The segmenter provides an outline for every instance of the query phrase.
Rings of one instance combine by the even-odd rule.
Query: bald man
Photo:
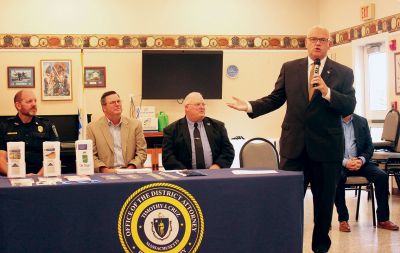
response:
[[[309,183],[313,194],[314,212],[314,226],[312,242],[312,250],[319,253],[328,251],[330,247],[329,229],[331,222],[337,182],[339,178],[343,156],[344,138],[341,123],[341,115],[347,115],[352,114],[356,104],[355,92],[353,86],[353,73],[351,69],[328,58],[327,53],[331,45],[329,31],[321,26],[313,26],[307,34],[306,45],[308,56],[284,63],[272,93],[255,101],[247,101],[237,98],[227,105],[234,109],[247,112],[250,118],[255,118],[273,111],[281,107],[286,102],[287,107],[280,139],[280,169],[294,171],[304,171],[304,193]]]
[[[36,97],[32,91],[21,90],[16,93],[14,97],[14,105],[18,112],[16,116],[9,118],[0,124],[0,174],[6,175],[8,170],[7,163],[7,142],[16,142],[21,141],[25,142],[25,150],[26,174],[32,174],[43,175],[43,141],[59,141],[55,125],[47,119],[36,116],[37,110]]]
[[[192,92],[185,97],[184,102],[185,117],[174,122],[164,129],[164,134],[162,152],[163,165],[166,170],[183,169],[210,169],[229,168],[233,162],[234,156],[234,150],[232,144],[230,143],[226,129],[223,123],[217,120],[205,116],[206,106],[205,102],[201,94],[197,92]]]

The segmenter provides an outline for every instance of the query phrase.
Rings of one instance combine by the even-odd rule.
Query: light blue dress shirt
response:
[[[198,128],[199,130],[202,143],[204,155],[204,159],[206,168],[209,168],[212,164],[212,153],[208,139],[203,122],[199,120],[198,124]],[[193,122],[186,118],[187,119],[190,136],[191,141],[192,157],[192,168],[197,170],[196,161],[195,147],[193,134],[194,128],[194,123],[196,122]]]
[[[361,156],[357,157],[356,139],[355,136],[353,122],[353,117],[351,117],[350,121],[346,123],[343,119],[342,124],[344,132],[345,142],[344,158],[342,164],[345,168],[346,165],[348,160],[352,158],[358,158],[362,160],[363,164],[365,163],[365,158]]]

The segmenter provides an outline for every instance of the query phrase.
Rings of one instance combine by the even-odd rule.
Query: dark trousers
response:
[[[375,194],[377,202],[377,218],[379,222],[385,221],[389,220],[389,211],[388,198],[389,194],[388,183],[388,176],[385,172],[378,168],[375,164],[367,162],[366,164],[361,167],[359,171],[350,171],[346,168],[342,167],[341,177],[340,177],[336,192],[335,206],[336,206],[339,221],[349,221],[349,215],[345,200],[345,190],[344,183],[346,182],[347,176],[363,176],[367,178],[370,182],[374,183],[375,189]]]
[[[313,161],[304,150],[300,157],[295,159],[288,159],[281,156],[280,169],[292,171],[303,171],[304,175],[304,193],[305,193],[309,184],[310,184],[313,196],[314,226],[312,240],[312,249],[314,252],[319,251],[327,252],[329,250],[331,243],[329,236],[329,230],[331,222],[337,182],[339,178],[341,166],[341,161],[333,162],[327,162]]]

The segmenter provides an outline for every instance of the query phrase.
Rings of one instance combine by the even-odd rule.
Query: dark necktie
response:
[[[198,123],[194,123],[194,128],[195,126],[193,133],[195,149],[196,161],[196,165],[197,169],[205,169],[205,165],[203,148],[201,139],[200,134],[200,132],[198,128]]]
[[[314,93],[314,89],[312,84],[311,83],[311,79],[313,78],[315,69],[315,65],[313,62],[310,73],[309,74],[309,79],[308,90],[309,96],[309,100],[310,102],[312,98]]]

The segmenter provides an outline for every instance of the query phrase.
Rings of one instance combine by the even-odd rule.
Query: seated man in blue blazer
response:
[[[342,125],[343,125],[345,140],[345,149],[342,174],[337,187],[335,203],[338,212],[339,228],[340,232],[350,232],[351,230],[348,223],[349,215],[345,200],[345,193],[344,184],[346,181],[347,176],[365,176],[369,181],[374,183],[375,187],[375,193],[377,201],[377,210],[378,228],[381,228],[389,230],[399,230],[398,226],[389,220],[389,212],[388,197],[389,193],[388,186],[388,175],[374,164],[370,162],[373,152],[373,147],[368,124],[366,119],[355,114],[343,117]]]
[[[164,129],[164,134],[162,150],[162,157],[163,165],[166,170],[183,169],[210,169],[229,168],[233,162],[234,156],[234,149],[228,137],[226,128],[222,122],[205,116],[205,102],[201,94],[197,92],[192,92],[186,96],[183,102],[186,116],[174,122]]]

